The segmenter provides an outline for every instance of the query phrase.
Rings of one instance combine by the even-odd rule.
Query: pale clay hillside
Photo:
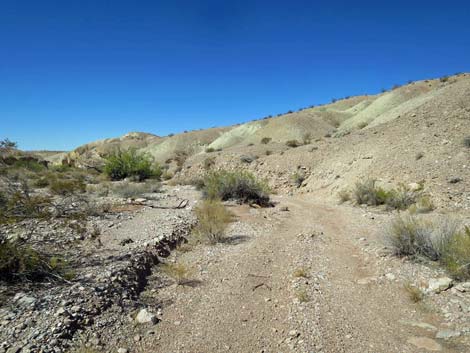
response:
[[[377,94],[337,99],[332,103],[227,127],[218,127],[163,136],[137,132],[93,142],[65,152],[19,150],[11,140],[0,141],[0,353],[105,352],[129,353],[138,352],[218,352],[371,353],[470,352],[470,73],[414,82]]]

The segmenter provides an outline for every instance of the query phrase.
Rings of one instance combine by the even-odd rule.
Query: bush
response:
[[[155,193],[160,191],[160,186],[158,183],[150,182],[140,183],[123,182],[113,185],[113,192],[117,195],[123,198],[136,198],[141,197],[149,193]]]
[[[273,152],[270,150],[266,150],[265,153],[266,156],[268,156],[272,154]]]
[[[354,199],[356,203],[360,205],[365,204],[372,206],[381,205],[385,203],[387,195],[387,192],[383,189],[376,186],[376,180],[372,179],[369,179],[363,182],[357,182],[354,189],[353,194]]]
[[[241,157],[240,155],[240,160],[244,163],[250,164],[251,163],[257,159],[257,157],[256,156],[242,155]]]
[[[416,202],[417,194],[416,192],[412,191],[404,185],[399,185],[398,189],[394,189],[389,191],[385,193],[385,203],[388,207],[392,209],[405,210],[407,209]]]
[[[189,267],[186,265],[182,263],[170,263],[166,264],[163,264],[162,267],[163,272],[174,279],[178,285],[183,285],[190,281],[190,279],[192,276],[194,271]]]
[[[269,189],[266,184],[257,180],[254,175],[248,172],[239,172],[219,171],[208,174],[204,179],[203,194],[206,199],[215,200],[236,200],[243,203],[255,203],[261,206],[270,206]]]
[[[268,144],[272,139],[271,137],[264,137],[261,139],[261,143],[264,144]]]
[[[299,141],[295,140],[289,140],[285,142],[286,146],[294,148],[301,146],[301,143]]]
[[[0,149],[7,149],[5,150],[16,149],[17,147],[17,143],[12,141],[7,138],[0,140]]]
[[[470,148],[470,136],[466,136],[463,140],[463,144],[465,147]]]
[[[206,153],[210,153],[215,152],[215,149],[211,147],[207,148],[205,150]]]
[[[30,247],[5,239],[0,239],[0,280],[10,282],[20,280],[39,281],[47,278],[70,279],[74,276],[67,267],[67,263],[62,259],[57,257],[50,257],[37,251]]]
[[[128,177],[132,177],[139,181],[141,181],[152,177],[158,179],[161,177],[162,171],[159,165],[153,166],[152,163],[152,159],[149,155],[140,153],[133,149],[125,151],[119,151],[106,159],[106,163],[104,167],[104,173],[112,180],[122,180]]]
[[[344,203],[344,202],[352,200],[351,199],[351,195],[349,191],[347,190],[342,190],[338,192],[338,196],[340,200],[340,203]]]
[[[305,174],[302,172],[295,172],[292,177],[292,179],[296,187],[299,188],[302,184],[303,182],[306,178]]]
[[[408,256],[414,259],[425,258],[434,261],[439,261],[452,277],[459,279],[466,279],[470,278],[470,228],[465,226],[463,230],[459,230],[458,223],[448,218],[439,218],[432,221],[426,221],[410,216],[398,217],[390,223],[385,234],[385,241],[395,255],[400,256]]]
[[[199,240],[210,244],[214,244],[223,241],[225,237],[225,231],[228,225],[233,220],[233,214],[227,210],[221,202],[216,200],[204,200],[201,205],[194,208],[199,222],[193,230],[194,237]]]
[[[66,195],[74,194],[78,192],[82,193],[86,191],[86,185],[83,181],[79,180],[60,179],[54,178],[49,181],[49,188],[52,193],[65,196]]]
[[[162,174],[161,178],[164,180],[169,180],[173,178],[173,174],[167,170],[165,170]]]

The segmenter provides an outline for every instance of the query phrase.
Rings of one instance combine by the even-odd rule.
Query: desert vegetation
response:
[[[110,156],[106,158],[106,162],[104,166],[104,173],[112,180],[122,180],[126,178],[131,178],[137,181],[142,181],[149,178],[153,178],[160,179],[162,172],[161,168],[158,164],[154,164],[150,156],[136,151],[135,149],[130,149],[126,151],[121,151],[119,150]]]
[[[406,256],[415,260],[426,259],[438,262],[447,270],[450,275],[457,279],[466,279],[470,278],[470,229],[468,226],[464,227],[454,220],[446,217],[437,217],[431,220],[428,220],[411,216],[399,216],[392,221],[386,230],[385,235],[385,240],[395,256]]]
[[[193,238],[202,243],[215,244],[219,242],[223,242],[225,238],[225,233],[228,225],[233,219],[233,214],[227,210],[221,202],[217,200],[204,200],[194,209],[198,220],[197,224],[193,230]]]
[[[265,182],[260,181],[252,174],[248,172],[217,171],[207,174],[204,179],[204,185],[202,188],[204,198],[211,200],[223,200],[221,201],[234,200],[243,203],[254,203],[263,206],[270,206],[269,188]]]

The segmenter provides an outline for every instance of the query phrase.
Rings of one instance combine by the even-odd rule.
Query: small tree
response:
[[[17,143],[12,141],[7,138],[0,140],[0,149],[10,150],[11,149],[16,149],[17,147]]]
[[[149,154],[139,153],[134,149],[131,149],[126,151],[118,151],[106,159],[106,163],[104,167],[104,173],[112,180],[121,180],[129,177],[133,177],[140,181],[153,177],[159,179],[162,173],[161,167],[158,164],[154,166],[152,158]]]

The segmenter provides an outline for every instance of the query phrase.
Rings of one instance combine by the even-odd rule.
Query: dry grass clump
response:
[[[343,203],[351,200],[351,193],[347,190],[344,189],[338,192],[338,197],[340,201],[340,203]]]
[[[255,203],[261,206],[270,206],[269,189],[266,183],[257,180],[255,176],[248,172],[217,171],[217,172],[208,173],[204,179],[202,188],[204,198],[211,200],[220,200],[224,201],[231,200],[236,200],[242,203]]]
[[[310,298],[306,290],[304,289],[300,289],[295,292],[295,296],[299,301],[300,303],[304,303],[310,301]]]
[[[293,276],[299,278],[307,278],[308,276],[307,270],[304,268],[298,268],[293,272]]]
[[[368,179],[362,182],[357,182],[353,191],[353,196],[356,203],[360,205],[365,204],[372,206],[382,205],[386,202],[387,193],[384,189],[376,185],[376,180],[372,179]]]
[[[86,190],[86,185],[83,180],[71,179],[65,179],[53,178],[49,183],[49,189],[53,194],[65,196],[77,193],[84,193]]]
[[[440,217],[431,221],[427,221],[413,216],[401,216],[393,220],[388,227],[385,234],[385,241],[395,255],[400,256],[408,256],[413,259],[428,259],[433,261],[437,261],[448,271],[450,275],[457,279],[466,279],[470,278],[470,227],[465,227],[460,230],[459,224],[455,221],[449,218]]]
[[[298,140],[289,140],[285,142],[286,146],[294,148],[298,147],[302,145]]]
[[[73,273],[68,268],[66,261],[58,257],[45,255],[30,247],[16,242],[5,239],[0,239],[0,280],[11,282],[24,280],[33,281],[40,281],[47,278],[63,279],[67,280],[73,278]]]
[[[263,144],[267,144],[273,139],[269,137],[264,137],[261,139],[261,143]]]
[[[161,268],[164,273],[175,280],[178,285],[182,285],[190,281],[192,276],[194,275],[194,269],[183,263],[168,263],[162,265]]]
[[[423,300],[424,296],[424,295],[421,289],[420,289],[409,282],[406,282],[403,287],[408,295],[408,296],[412,302],[417,303]]]
[[[160,192],[160,184],[157,182],[148,181],[142,183],[122,182],[114,184],[112,188],[113,193],[123,198],[136,198],[144,196],[146,194]]]
[[[426,195],[421,195],[423,196],[420,196],[415,204],[411,205],[408,209],[410,213],[410,214],[423,213],[427,213],[432,211],[436,208],[430,197]]]
[[[225,232],[229,224],[233,219],[233,214],[227,210],[221,202],[216,200],[204,200],[201,204],[195,208],[195,212],[198,219],[198,223],[193,230],[193,235],[198,241],[211,244],[215,244],[221,242],[225,239]]]

